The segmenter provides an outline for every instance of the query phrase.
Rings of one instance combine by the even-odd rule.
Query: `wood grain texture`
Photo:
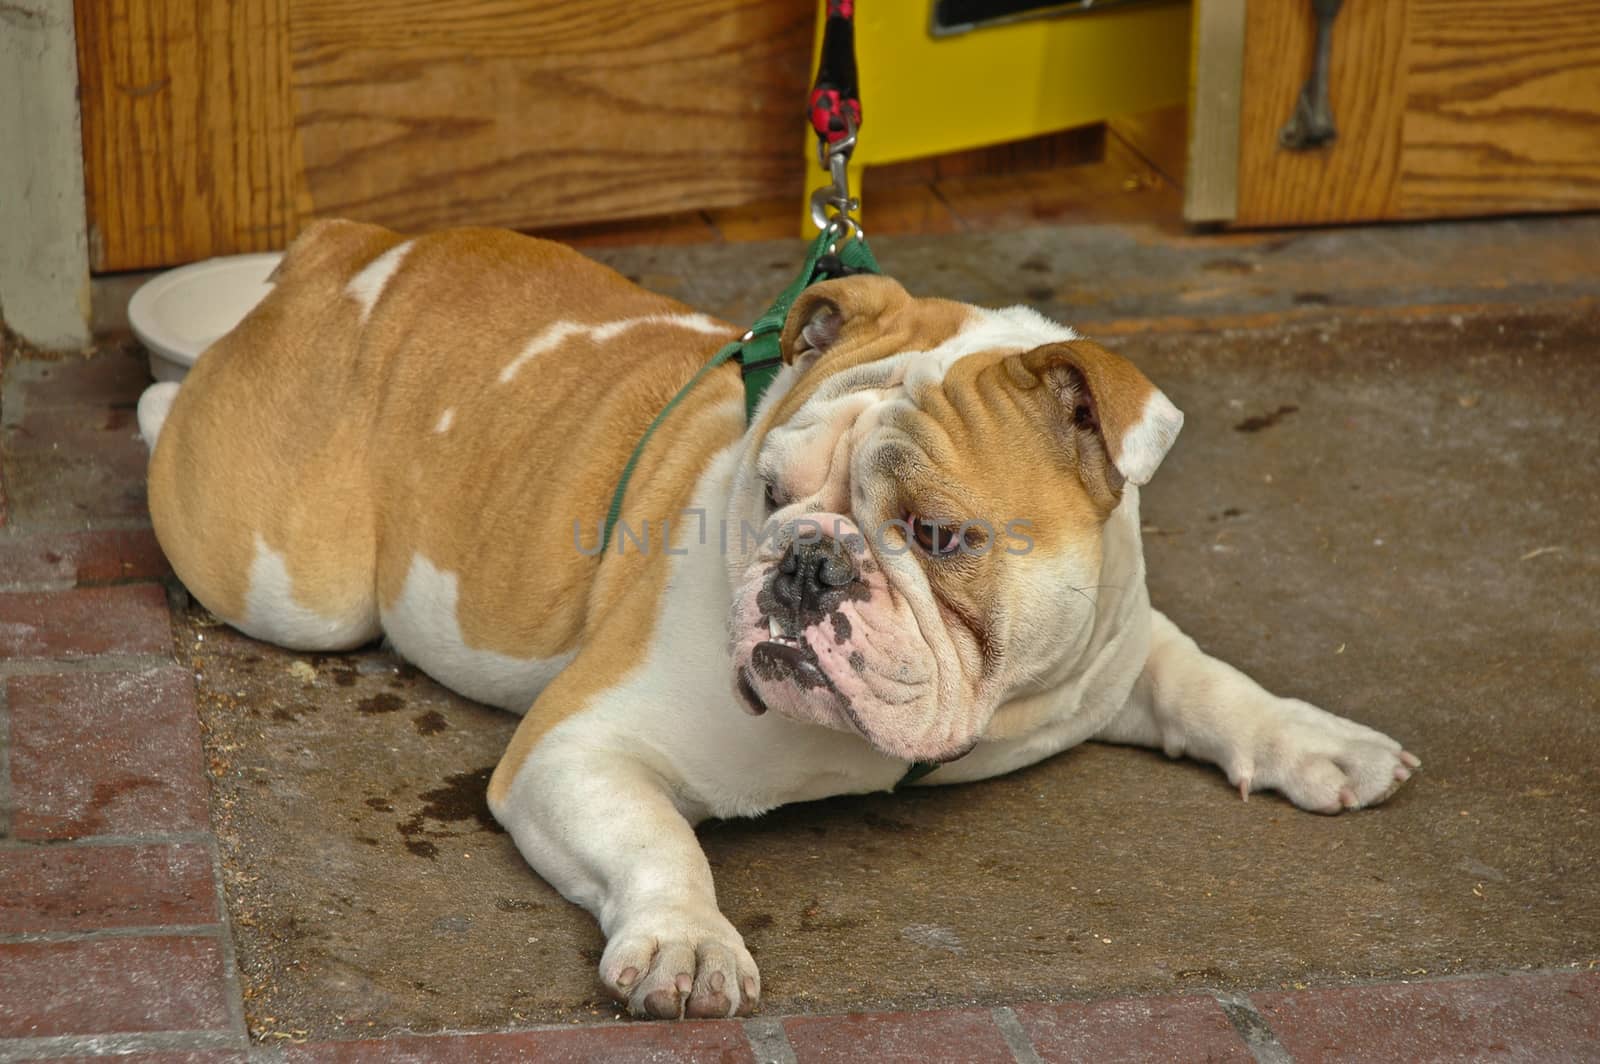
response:
[[[815,10],[810,0],[599,0],[581,4],[553,0],[286,0],[291,6],[293,73],[307,186],[317,214],[350,216],[413,231],[466,222],[527,228],[657,214],[789,196],[799,200],[802,162],[793,150],[807,88]]]
[[[1593,0],[1409,0],[1406,101],[1396,213],[1406,216],[1573,209],[1600,205],[1600,2]]]
[[[91,266],[98,271],[156,267],[215,255],[281,248],[296,230],[296,171],[288,76],[287,0],[78,0],[75,6]]]
[[[1339,138],[1326,148],[1296,153],[1279,147],[1276,135],[1288,117],[1309,66],[1314,31],[1309,5],[1302,0],[1248,0],[1236,223],[1242,225],[1296,225],[1600,207],[1600,0],[1348,0],[1336,20],[1330,89]]]
[[[77,0],[75,7],[91,264],[98,271],[159,267],[214,255],[282,247],[310,216],[347,215],[415,231],[463,223],[552,228],[602,243],[626,238],[617,220],[668,216],[672,239],[695,240],[763,231],[765,217],[740,206],[799,200],[812,173],[794,150],[810,68],[815,7],[811,0],[171,0]],[[1235,90],[1208,91],[1199,65],[1185,181],[1177,113],[1115,120],[1115,139],[1166,176],[1135,199],[1165,198],[1178,183],[1189,201],[1246,227],[1600,207],[1600,0],[1348,0],[1336,24],[1332,92],[1340,138],[1330,148],[1297,154],[1276,141],[1308,68],[1314,29],[1306,0],[1200,0],[1200,9],[1236,15]],[[939,232],[1014,216],[1078,216],[1088,189],[1036,173],[1107,151],[1101,130],[1078,131],[978,152],[879,168],[865,182],[880,219]],[[1001,171],[1000,184],[962,182]],[[1196,182],[1199,169],[1228,181]]]
[[[1242,225],[1300,225],[1393,217],[1400,163],[1405,105],[1405,53],[1407,9],[1415,0],[1347,0],[1335,23],[1329,94],[1339,139],[1324,148],[1298,152],[1281,148],[1277,135],[1290,116],[1310,67],[1314,38],[1313,17],[1307,0],[1250,0],[1247,5],[1243,89],[1239,120],[1238,173],[1235,222]]]

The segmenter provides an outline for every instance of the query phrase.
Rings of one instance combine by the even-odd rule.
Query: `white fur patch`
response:
[[[1130,483],[1142,485],[1149,481],[1176,439],[1184,421],[1184,416],[1164,394],[1155,389],[1147,398],[1143,412],[1138,422],[1124,434],[1119,444],[1115,466]]]
[[[433,430],[435,434],[443,434],[449,431],[453,424],[455,413],[455,407],[445,408]]]
[[[413,241],[406,241],[384,252],[365,267],[349,281],[346,287],[346,294],[355,299],[360,306],[360,319],[362,323],[366,322],[387,284],[402,262],[412,245]]]
[[[469,697],[520,714],[525,713],[544,686],[572,660],[572,652],[547,659],[522,659],[466,645],[457,617],[459,579],[456,573],[440,570],[420,554],[414,555],[400,595],[392,607],[382,610],[383,630],[402,656],[445,685]]]
[[[687,329],[708,335],[731,334],[731,328],[703,314],[649,315],[595,324],[561,321],[547,327],[529,341],[515,359],[501,370],[499,377],[500,383],[510,383],[529,361],[542,354],[557,348],[570,338],[582,335],[597,343],[611,341],[630,329],[644,325],[663,325]]]
[[[1019,306],[1000,309],[968,308],[969,317],[966,324],[955,335],[931,350],[914,354],[907,377],[908,389],[938,383],[958,360],[972,354],[998,350],[1029,351],[1041,346],[1081,339],[1074,329],[1047,318],[1027,306]]]
[[[900,401],[904,393],[938,385],[957,360],[972,354],[996,350],[1027,351],[1046,344],[1071,341],[1081,338],[1073,329],[1050,320],[1025,305],[995,310],[967,306],[967,320],[956,334],[932,349],[903,352],[835,374],[827,379],[787,427],[805,427],[844,414],[855,417],[859,411],[854,407],[841,411],[833,406],[841,397],[855,399],[866,387],[879,391],[869,402],[879,404]],[[757,420],[790,388],[803,372],[799,366],[784,366],[779,378],[768,388],[755,415]]]
[[[314,650],[348,649],[369,641],[378,635],[377,618],[369,605],[344,617],[329,617],[303,606],[294,598],[291,579],[282,554],[269,548],[258,531],[254,537],[255,553],[250,570],[244,620],[236,625],[253,637],[295,649]]]
[[[158,382],[144,390],[137,403],[137,420],[141,435],[149,448],[153,451],[160,431],[169,414],[180,387],[179,382]]]

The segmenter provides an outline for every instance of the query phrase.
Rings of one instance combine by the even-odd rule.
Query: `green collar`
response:
[[[679,390],[650,423],[631,453],[612,496],[603,528],[602,547],[609,550],[627,487],[648,440],[680,401],[708,374],[731,360],[741,365],[747,422],[752,420],[763,396],[782,366],[781,333],[793,303],[804,289],[830,276],[823,258],[832,256],[851,272],[881,273],[881,269],[861,233],[835,249],[830,232],[824,231],[812,242],[801,271],[741,338],[724,346]],[[895,787],[913,784],[939,767],[936,763],[916,762],[911,765]]]
[[[602,548],[609,551],[629,481],[649,439],[676,406],[708,374],[731,360],[740,364],[744,384],[747,421],[751,421],[765,391],[782,367],[781,332],[793,303],[805,288],[829,277],[825,269],[818,269],[825,257],[833,257],[851,272],[881,273],[881,269],[861,233],[835,250],[831,231],[824,231],[812,242],[803,266],[795,278],[741,338],[724,346],[674,395],[648,426],[631,453],[613,493],[602,531]]]

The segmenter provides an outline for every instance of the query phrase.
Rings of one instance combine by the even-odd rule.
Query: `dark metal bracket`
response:
[[[1316,23],[1316,35],[1312,70],[1299,95],[1292,115],[1279,134],[1279,142],[1286,149],[1299,151],[1317,148],[1334,141],[1337,136],[1329,98],[1329,78],[1333,23],[1342,5],[1342,0],[1310,0]]]

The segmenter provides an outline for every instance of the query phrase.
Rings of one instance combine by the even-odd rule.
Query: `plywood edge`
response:
[[[1230,222],[1237,214],[1240,127],[1247,0],[1197,0],[1194,21],[1194,63],[1189,105],[1190,112],[1187,173],[1184,183],[1184,218],[1189,223]]]

